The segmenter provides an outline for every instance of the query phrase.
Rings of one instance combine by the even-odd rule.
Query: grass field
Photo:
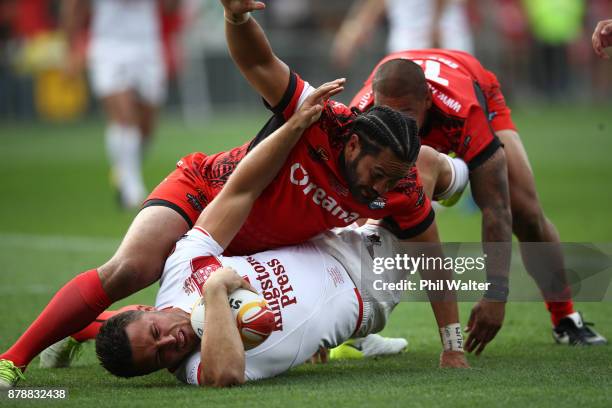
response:
[[[612,347],[570,349],[553,344],[548,316],[542,303],[509,303],[504,328],[481,358],[470,357],[471,370],[437,370],[439,342],[432,314],[427,304],[406,303],[399,305],[384,334],[409,338],[409,352],[397,357],[302,367],[274,379],[227,390],[200,390],[179,385],[172,376],[162,372],[130,381],[114,379],[97,365],[91,344],[73,369],[40,370],[36,359],[29,369],[23,386],[68,387],[69,399],[59,404],[75,406],[242,406],[251,405],[288,406],[603,406],[612,406]],[[0,124],[0,323],[0,350],[6,350],[62,284],[76,274],[104,262],[111,255],[134,214],[118,211],[109,184],[102,137],[103,123],[97,120],[65,126],[34,124]],[[612,106],[595,108],[585,107],[534,108],[515,111],[515,117],[531,159],[544,207],[566,241],[612,242],[612,219],[610,215],[612,168],[609,155],[612,150]],[[186,128],[177,119],[167,118],[161,122],[158,140],[149,153],[145,168],[147,183],[151,188],[171,170],[179,157],[191,151],[215,152],[241,143],[254,136],[265,118],[244,114],[240,121],[221,115],[196,128]],[[478,241],[480,234],[480,215],[452,209],[437,216],[444,241]],[[612,338],[612,303],[585,303],[577,305],[605,336]],[[120,303],[153,303],[155,286]],[[0,400],[1,405],[27,406],[41,403]],[[461,304],[462,320],[465,324],[471,304]]]

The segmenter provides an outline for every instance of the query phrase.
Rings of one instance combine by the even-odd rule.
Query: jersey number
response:
[[[449,80],[444,78],[440,77],[441,68],[441,64],[439,62],[430,60],[422,61],[424,60],[414,60],[414,62],[423,67],[423,62],[425,62],[424,70],[424,74],[427,79],[431,81],[439,84],[443,86],[449,86]]]

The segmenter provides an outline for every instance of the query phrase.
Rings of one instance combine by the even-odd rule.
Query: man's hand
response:
[[[344,85],[347,79],[341,78],[324,84],[322,85],[310,94],[291,118],[290,120],[295,125],[297,129],[302,131],[306,129],[316,122],[320,117],[325,103],[328,99],[344,90]]]
[[[460,351],[447,350],[442,352],[440,356],[440,368],[470,368],[464,353]]]
[[[320,364],[318,363],[324,364],[328,363],[329,359],[329,351],[328,349],[324,347],[320,347],[318,351],[310,358],[310,363],[313,364]]]
[[[255,293],[259,293],[245,280],[231,267],[224,267],[213,272],[204,285],[203,290],[205,299],[207,291],[223,289],[229,295],[237,289],[241,288],[249,290]]]
[[[606,54],[607,53],[603,50],[608,47],[612,47],[612,19],[600,21],[596,27],[592,36],[592,41],[594,50],[596,54],[600,57],[604,59],[610,59],[610,55]]]
[[[479,355],[490,341],[494,338],[502,326],[505,314],[505,302],[496,301],[492,301],[482,298],[472,309],[466,330],[469,334],[465,346],[466,351],[471,352],[476,350],[475,354]]]
[[[260,1],[244,0],[220,0],[227,13],[233,15],[238,16],[252,11],[261,10],[266,7],[264,3]]]

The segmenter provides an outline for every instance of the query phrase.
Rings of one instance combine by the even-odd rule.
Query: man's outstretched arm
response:
[[[489,159],[474,170],[470,172],[470,182],[474,199],[482,213],[482,235],[483,249],[487,255],[486,263],[487,277],[490,289],[480,301],[473,307],[468,323],[469,335],[466,342],[466,348],[468,352],[476,351],[477,355],[481,353],[489,342],[494,338],[502,326],[505,313],[505,305],[508,287],[511,252],[512,230],[512,218],[510,204],[506,159],[504,150],[500,147]]]
[[[250,15],[250,11],[261,10],[266,7],[262,2],[247,0],[220,0],[224,7],[226,23],[225,25],[226,37],[230,54],[241,72],[251,85],[267,101],[270,106],[276,106],[281,100],[289,83],[290,75],[289,67],[274,54],[266,36],[260,25]]]
[[[195,225],[205,229],[213,238],[216,242],[224,248],[230,243],[245,221],[255,201],[261,193],[273,180],[284,164],[291,150],[306,129],[319,119],[325,100],[343,90],[344,79],[339,79],[323,85],[313,92],[304,102],[296,113],[280,128],[256,146],[239,164],[220,193],[204,210],[197,220]]]

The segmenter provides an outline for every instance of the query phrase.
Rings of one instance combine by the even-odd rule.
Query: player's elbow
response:
[[[203,369],[201,373],[202,382],[201,385],[206,387],[221,388],[240,385],[245,383],[244,370],[241,371],[237,369],[225,368],[217,371],[207,370]]]

